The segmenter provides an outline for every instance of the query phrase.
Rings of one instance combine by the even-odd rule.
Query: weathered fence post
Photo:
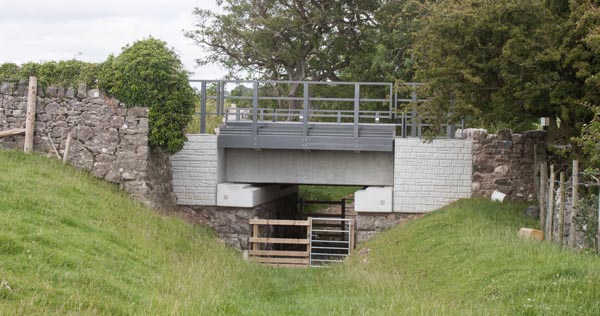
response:
[[[549,194],[548,205],[546,217],[546,225],[545,230],[546,240],[552,241],[552,227],[553,223],[554,201],[554,188],[555,180],[554,165],[550,165],[550,173]]]
[[[541,161],[539,165],[540,171],[540,175],[539,196],[538,196],[540,207],[540,225],[544,228],[546,221],[546,207],[547,203],[545,203],[546,194],[546,190],[548,183],[548,178],[547,161]]]
[[[25,127],[25,131],[24,152],[32,152],[33,148],[34,129],[35,121],[36,108],[37,98],[37,77],[33,76],[29,76],[29,81],[27,103],[27,107]]]
[[[597,236],[597,242],[598,252],[596,253],[600,254],[600,191],[599,189],[598,198],[598,211],[597,218],[598,222],[597,231],[598,229]]]
[[[579,180],[578,182],[579,165],[578,160],[573,160],[572,181],[572,203],[570,215],[570,219],[569,236],[568,245],[574,248],[576,245],[576,237],[575,239],[576,229],[575,220],[577,212],[578,196],[578,190]]]
[[[252,233],[251,237],[258,238],[259,236],[259,229],[258,225],[254,224],[252,226]],[[251,245],[250,249],[253,250],[259,250],[259,244],[257,243],[251,243]],[[258,219],[257,215],[256,217],[255,215],[254,219]]]
[[[65,149],[62,159],[63,163],[68,163],[70,152],[71,143],[72,139],[72,130],[68,132],[66,142]]]
[[[565,200],[566,196],[565,191],[565,172],[561,172],[560,175],[560,181],[559,212],[559,233],[559,241],[561,245],[563,245],[564,237],[564,220]]]

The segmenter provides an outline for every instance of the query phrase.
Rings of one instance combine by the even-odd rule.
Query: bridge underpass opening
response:
[[[354,247],[355,241],[355,214],[353,210],[354,192],[362,187],[354,186],[325,186],[303,185],[298,189],[300,196],[297,200],[296,212],[278,213],[277,218],[253,218],[248,221],[251,228],[250,242],[248,253],[250,260],[269,265],[290,267],[307,266],[322,266],[332,263],[343,262]]]

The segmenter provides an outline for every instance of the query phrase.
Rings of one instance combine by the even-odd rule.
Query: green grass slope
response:
[[[556,246],[520,240],[515,236],[519,226],[535,224],[520,216],[523,205],[495,204],[481,200],[465,200],[399,228],[382,233],[372,241],[361,246],[345,265],[324,269],[275,269],[244,262],[236,252],[223,246],[204,228],[190,225],[176,218],[157,214],[133,202],[115,187],[50,159],[0,150],[0,315],[517,315],[600,315],[600,258],[561,249]]]

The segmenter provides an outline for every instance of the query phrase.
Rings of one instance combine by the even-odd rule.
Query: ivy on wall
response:
[[[150,37],[125,46],[118,56],[110,55],[105,62],[98,64],[73,60],[54,62],[16,64],[8,63],[0,64],[0,79],[19,79],[36,76],[40,85],[44,86],[55,85],[66,87],[76,87],[80,83],[86,83],[88,87],[99,87],[108,94],[117,98],[129,107],[141,106],[149,108],[149,124],[150,130],[148,140],[150,145],[174,153],[181,149],[185,140],[185,128],[192,119],[196,98],[194,91],[189,84],[189,77],[177,55],[165,42]]]

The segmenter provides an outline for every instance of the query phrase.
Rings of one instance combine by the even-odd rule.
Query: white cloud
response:
[[[178,52],[187,69],[196,73],[193,77],[204,79],[216,79],[224,76],[225,70],[216,65],[205,66],[197,69],[194,60],[206,54],[183,35],[183,31],[194,28],[193,8],[198,7],[214,10],[219,10],[214,0],[190,1],[177,0],[133,1],[119,1],[115,0],[95,1],[60,0],[46,1],[23,0],[19,1],[0,0],[0,36],[3,40],[3,44],[0,48],[0,63],[7,62],[22,63],[32,61],[62,60],[75,58],[93,62],[101,62],[111,53],[118,54],[124,45],[149,36],[155,37],[165,41]]]

